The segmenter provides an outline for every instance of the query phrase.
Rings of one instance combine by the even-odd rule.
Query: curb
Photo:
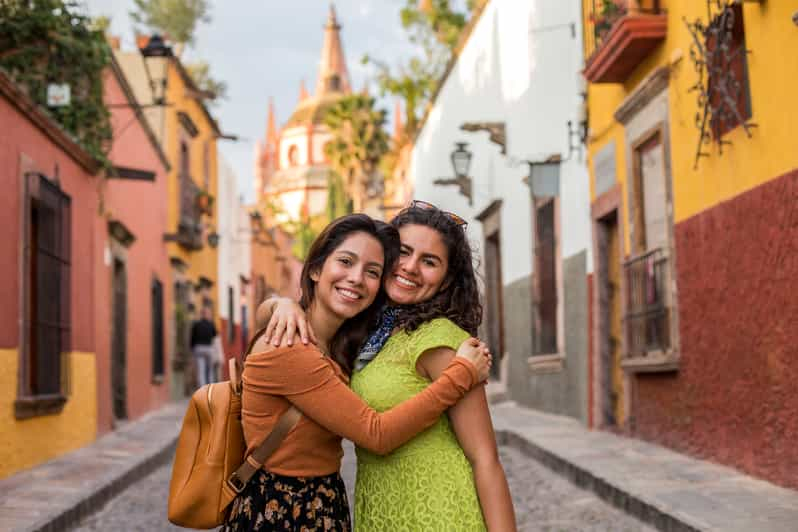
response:
[[[176,447],[180,424],[185,407],[184,402],[174,402],[165,406],[100,437],[92,443],[4,479],[0,479],[0,512],[5,518],[0,530],[11,532],[50,532],[74,529],[84,518],[96,512],[121,492],[159,467],[169,463]]]
[[[617,486],[581,467],[528,440],[522,436],[510,430],[501,429],[496,431],[497,442],[501,445],[510,446],[528,457],[537,461],[556,473],[566,478],[577,486],[590,491],[606,502],[618,509],[664,532],[699,532],[703,529],[694,526],[661,508]]]
[[[79,524],[82,520],[98,511],[113,498],[133,483],[143,478],[160,466],[168,462],[176,446],[177,438],[175,437],[168,445],[140,460],[88,494],[84,498],[54,517],[50,517],[23,530],[27,532],[54,532],[68,530]]]
[[[168,445],[148,455],[129,467],[121,471],[111,479],[89,493],[81,500],[76,502],[56,516],[50,516],[43,520],[21,530],[25,532],[55,532],[69,529],[80,523],[83,519],[99,510],[110,500],[134,482],[144,477],[159,466],[167,462],[176,446],[177,438],[175,437]]]

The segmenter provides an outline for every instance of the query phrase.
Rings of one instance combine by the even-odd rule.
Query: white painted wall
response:
[[[217,231],[219,235],[217,295],[219,317],[235,324],[241,324],[241,286],[240,275],[250,278],[250,269],[251,257],[248,213],[241,200],[236,176],[228,162],[219,154],[217,205],[218,213],[218,224]],[[228,316],[228,286],[234,288],[234,316]]]
[[[521,181],[527,172],[526,160],[543,160],[555,153],[568,157],[567,120],[577,121],[582,100],[581,92],[582,45],[579,3],[556,0],[493,0],[488,4],[440,92],[414,146],[410,167],[410,180],[414,187],[414,197],[432,202],[469,220],[468,235],[480,253],[483,239],[481,224],[473,218],[495,199],[503,200],[501,225],[502,277],[506,285],[532,272],[531,190]],[[588,271],[592,271],[588,175],[582,153],[575,153],[561,167],[561,249],[563,259],[583,250],[588,251]],[[451,186],[445,187],[433,185],[435,178],[453,177],[450,155],[458,141],[467,142],[472,153],[473,206]],[[459,126],[466,122],[506,122],[507,155],[502,155],[498,146],[489,142],[487,132],[463,132]],[[571,34],[570,23],[575,24],[575,38]]]

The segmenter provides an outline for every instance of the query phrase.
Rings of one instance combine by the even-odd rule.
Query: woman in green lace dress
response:
[[[463,340],[475,333],[482,316],[476,277],[462,219],[424,202],[414,202],[390,222],[399,229],[402,245],[400,258],[394,271],[385,279],[385,289],[392,302],[382,315],[378,326],[358,356],[350,385],[376,411],[384,411],[422,390],[442,372]],[[358,465],[355,495],[355,529],[368,532],[427,531],[515,530],[514,513],[505,475],[499,460],[484,386],[470,392],[431,427],[389,455],[379,456],[357,448]],[[263,305],[267,312],[277,307],[267,329],[274,343],[291,342],[297,329],[303,342],[312,341],[313,335],[293,301],[273,298]]]

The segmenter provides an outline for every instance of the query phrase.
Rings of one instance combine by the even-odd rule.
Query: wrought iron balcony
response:
[[[665,38],[667,33],[667,16],[659,0],[589,0],[585,25],[586,61],[584,73],[586,79],[592,83],[623,83],[634,70]]]
[[[196,184],[190,175],[184,174],[179,175],[180,199],[180,213],[177,231],[176,240],[183,247],[190,250],[197,250],[202,248],[202,235],[201,212],[200,206],[198,200],[201,191],[200,187]]]
[[[624,272],[626,284],[626,313],[624,319],[627,343],[625,357],[630,358],[643,358],[653,352],[666,353],[670,347],[670,312],[667,293],[668,259],[661,249],[655,249],[624,263]]]

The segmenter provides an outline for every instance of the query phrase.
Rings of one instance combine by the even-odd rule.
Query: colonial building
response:
[[[340,35],[341,26],[331,5],[325,28],[317,81],[313,94],[308,94],[303,84],[300,91],[299,101],[288,120],[278,132],[275,126],[274,108],[270,102],[265,141],[256,145],[255,182],[256,197],[260,200],[265,200],[277,207],[279,222],[304,220],[326,212],[328,180],[330,169],[324,147],[330,138],[330,132],[324,122],[325,113],[343,97],[351,93],[351,86]]]
[[[246,348],[252,326],[252,305],[251,240],[248,210],[239,195],[237,177],[227,161],[219,156],[218,185],[219,246],[218,251],[219,263],[217,288],[218,292],[220,326],[219,331],[226,359],[240,356]]]
[[[191,358],[187,344],[190,321],[197,317],[201,306],[210,307],[218,317],[217,282],[218,260],[217,252],[219,223],[215,201],[217,194],[217,140],[222,136],[218,125],[205,104],[207,95],[198,88],[178,57],[157,37],[139,39],[138,50],[131,52],[116,52],[116,57],[130,83],[139,102],[147,107],[145,114],[172,165],[167,182],[168,227],[162,238],[167,242],[171,269],[172,298],[168,307],[168,318],[170,325],[169,362],[172,366],[171,387],[174,394],[179,397],[191,392],[193,387],[190,368]]]
[[[167,175],[171,166],[117,61],[113,57],[104,79],[105,102],[111,113],[114,140],[109,154],[113,167],[97,185],[99,194],[94,243],[95,328],[98,390],[97,422],[99,433],[110,431],[118,422],[136,418],[163,405],[169,399],[168,328],[167,311],[172,292],[169,258],[163,236],[167,229]]]
[[[617,10],[600,9],[601,2],[583,1],[585,53],[584,74],[589,83],[589,155],[591,210],[596,266],[593,331],[597,349],[593,358],[591,406],[595,426],[616,430],[727,465],[792,488],[798,487],[798,396],[791,389],[798,377],[795,336],[798,302],[794,295],[798,264],[798,227],[794,216],[798,184],[798,156],[793,125],[798,117],[793,101],[798,61],[784,50],[798,50],[794,2],[616,1]]]
[[[0,179],[6,192],[0,196],[0,251],[3,257],[0,284],[4,318],[0,324],[0,407],[4,413],[0,417],[0,478],[86,445],[96,437],[97,424],[98,365],[96,358],[94,327],[94,236],[98,197],[97,192],[100,164],[82,148],[5,74],[0,72]]]
[[[588,326],[589,284],[593,266],[589,222],[588,181],[580,135],[580,112],[584,105],[583,86],[579,81],[582,58],[579,4],[538,0],[489,2],[473,14],[412,147],[409,177],[415,198],[429,201],[466,219],[469,238],[475,245],[485,283],[483,333],[493,352],[503,357],[495,379],[503,384],[509,397],[524,405],[588,422],[587,398],[589,341]]]

